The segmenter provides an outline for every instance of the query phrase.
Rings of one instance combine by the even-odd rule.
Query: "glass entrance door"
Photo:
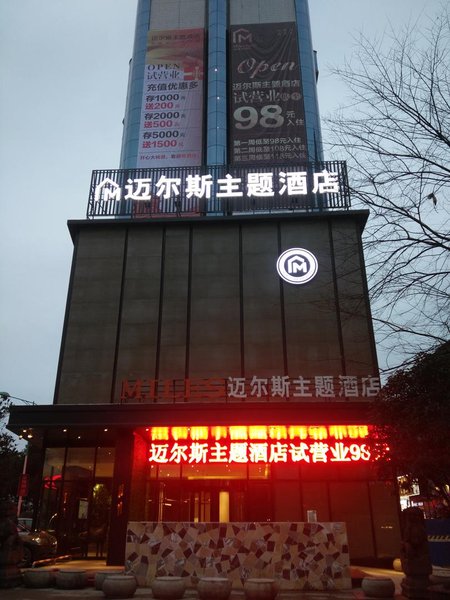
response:
[[[158,506],[157,521],[213,522],[243,521],[245,496],[242,484],[236,480],[232,482],[221,480],[197,480],[188,482],[184,481],[182,490],[180,490],[179,482],[171,481],[157,482],[157,502]]]
[[[47,448],[44,469],[38,526],[53,531],[58,539],[58,553],[80,555],[87,557],[103,558],[106,552],[111,505],[112,480],[114,460],[114,448],[104,447],[63,447],[58,448]]]

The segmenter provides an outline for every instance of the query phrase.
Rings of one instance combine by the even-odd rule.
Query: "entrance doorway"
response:
[[[58,553],[88,557],[103,558],[106,554],[112,495],[112,479],[114,460],[114,449],[101,447],[60,447],[56,448],[47,448],[46,453],[38,523],[39,527],[53,531],[58,539]]]
[[[245,506],[245,495],[242,483],[234,481],[212,480],[185,482],[181,490],[178,482],[170,481],[160,481],[152,485],[154,491],[152,504],[157,504],[157,511],[152,511],[153,515],[149,515],[151,520],[166,521],[203,522],[219,522],[240,521],[244,520]]]

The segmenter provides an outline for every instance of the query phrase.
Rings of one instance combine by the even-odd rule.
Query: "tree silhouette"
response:
[[[425,26],[408,28],[401,34],[393,32],[389,50],[384,50],[385,44],[372,42],[362,36],[353,62],[333,71],[350,87],[351,103],[340,109],[337,115],[327,120],[333,147],[339,157],[347,158],[353,205],[368,207],[371,213],[365,235],[365,250],[372,305],[378,341],[385,348],[403,357],[400,363],[406,364],[417,352],[426,350],[449,339],[450,325],[450,265],[449,205],[450,201],[450,11],[446,8]]]
[[[373,417],[376,424],[371,440],[372,450],[378,458],[376,464],[381,477],[403,476],[409,482],[415,481],[420,484],[421,493],[431,497],[439,498],[450,515],[450,437],[449,433],[450,413],[450,341],[431,352],[419,354],[410,368],[400,370],[390,377],[372,407]]]

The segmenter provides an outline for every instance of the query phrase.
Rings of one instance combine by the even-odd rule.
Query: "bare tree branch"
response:
[[[347,159],[354,205],[368,207],[371,214],[364,238],[369,284],[378,339],[384,349],[394,353],[405,352],[403,360],[407,362],[413,355],[449,338],[450,328],[450,97],[450,10],[444,7],[442,12],[421,31],[417,27],[406,29],[401,35],[393,31],[389,49],[385,51],[386,41],[375,43],[362,36],[359,41],[355,61],[333,71],[348,85],[352,102],[327,121],[333,154]]]

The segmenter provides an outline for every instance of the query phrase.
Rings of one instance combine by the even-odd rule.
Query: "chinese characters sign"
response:
[[[174,176],[158,172],[155,177],[127,179],[125,185],[121,185],[111,178],[105,178],[96,184],[94,191],[94,202],[120,201],[124,200],[135,201],[155,202],[173,199],[179,199],[188,201],[198,199],[209,200],[213,197],[220,199],[264,198],[269,199],[305,196],[311,193],[315,194],[340,193],[340,186],[338,173],[324,169],[309,175],[303,170],[286,172],[266,170],[261,172],[248,172],[243,175],[237,176],[227,173],[222,177],[213,178],[212,174],[201,174],[193,172],[189,172]]]
[[[121,402],[179,402],[212,400],[221,401],[282,401],[288,399],[300,401],[337,401],[369,399],[377,395],[380,390],[380,378],[371,376],[361,377],[350,375],[322,375],[307,377],[301,375],[294,377],[279,375],[265,377],[255,376],[247,378],[238,377],[199,379],[176,379],[172,380],[140,379],[122,381]]]
[[[149,31],[148,37],[139,141],[138,167],[182,166],[200,165],[202,161],[202,142],[204,58],[204,29],[180,29],[173,30]]]
[[[228,397],[245,398],[252,396],[259,397],[263,395],[267,395],[269,390],[272,397],[277,396],[284,398],[333,398],[337,396],[344,398],[354,398],[360,396],[375,396],[380,390],[380,382],[378,377],[361,377],[342,375],[335,377],[331,375],[323,375],[306,378],[300,375],[294,378],[279,375],[268,378],[254,376],[249,380],[242,377],[228,377]]]
[[[266,464],[281,463],[349,463],[370,460],[370,452],[365,441],[369,433],[368,425],[258,425],[250,426],[234,425],[230,426],[152,427],[148,429],[150,445],[149,450],[149,462],[155,464],[202,464],[223,463],[227,464],[260,463]]]
[[[230,160],[234,164],[256,163],[290,163],[306,158],[305,141],[306,143],[302,87],[300,76],[299,57],[295,23],[285,22],[234,26],[230,28],[231,80],[232,91],[230,104],[231,110]]]

